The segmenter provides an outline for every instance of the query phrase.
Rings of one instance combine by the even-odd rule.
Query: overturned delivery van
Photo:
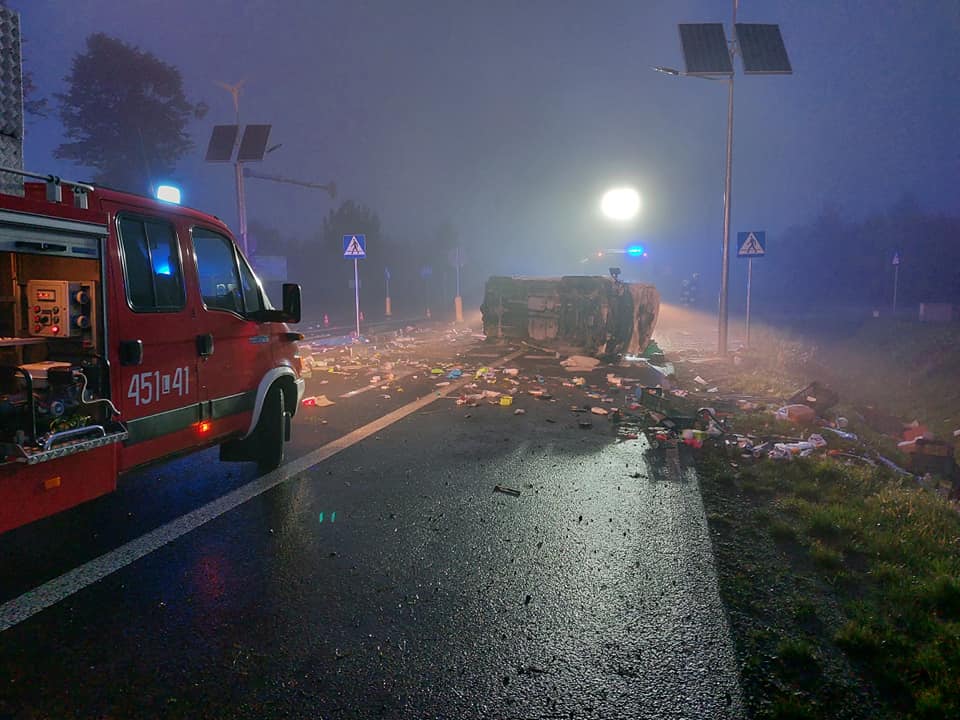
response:
[[[548,345],[560,352],[577,352],[591,354],[608,361],[627,355],[639,355],[650,341],[658,317],[660,301],[659,294],[654,285],[621,282],[617,279],[599,276],[571,276],[547,278],[494,276],[487,280],[482,311],[484,332],[489,339],[503,338],[529,340]]]

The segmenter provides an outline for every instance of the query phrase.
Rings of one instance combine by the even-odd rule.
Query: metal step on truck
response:
[[[304,386],[298,342],[303,337],[286,325],[300,321],[300,287],[284,284],[282,309],[275,309],[225,224],[216,217],[169,202],[2,167],[0,172],[23,178],[23,195],[0,194],[0,533],[66,509],[114,490],[125,471],[219,444],[221,460],[255,461],[264,472],[280,465]]]

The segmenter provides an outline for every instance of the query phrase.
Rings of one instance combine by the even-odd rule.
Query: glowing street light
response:
[[[637,191],[629,187],[620,187],[608,190],[601,199],[601,209],[606,217],[619,221],[627,221],[632,219],[640,212],[641,200]]]

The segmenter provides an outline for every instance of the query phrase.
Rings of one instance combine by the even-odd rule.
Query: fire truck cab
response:
[[[287,328],[300,320],[300,286],[284,284],[282,310],[275,309],[224,223],[214,216],[158,200],[14,170],[17,175],[45,180],[24,183],[24,196],[0,194],[0,533],[115,490],[118,477],[131,469],[218,444],[221,460],[254,461],[265,471],[281,465],[292,419],[303,393],[298,342],[303,336]]]

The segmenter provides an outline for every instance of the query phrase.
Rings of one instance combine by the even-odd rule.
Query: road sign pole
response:
[[[355,256],[354,261],[354,274],[355,296],[356,324],[356,334],[359,339],[360,336],[360,319],[359,296],[358,267],[358,260]]]
[[[752,256],[748,260],[747,294],[746,311],[746,347],[750,348],[750,333],[751,311],[751,297],[752,275]]]
[[[899,272],[899,262],[893,266],[895,271],[893,294],[892,311],[894,316],[896,315],[897,305],[898,278]]]

